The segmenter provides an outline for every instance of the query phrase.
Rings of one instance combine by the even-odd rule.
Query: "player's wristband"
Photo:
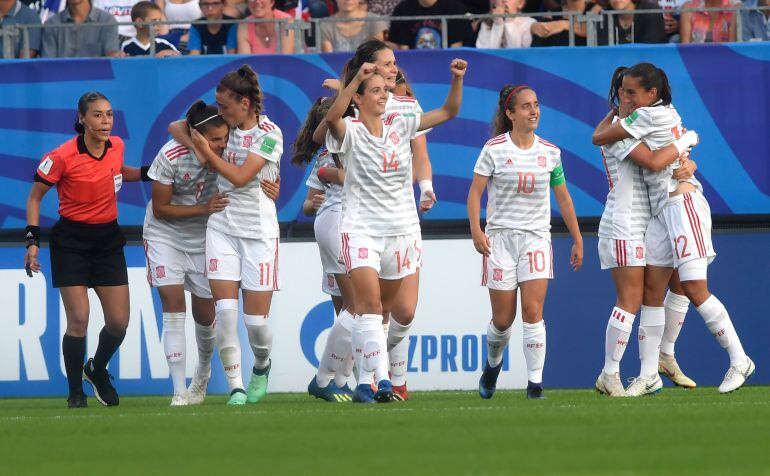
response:
[[[26,249],[33,245],[39,247],[40,245],[40,227],[38,226],[28,225],[25,230],[26,240]]]
[[[151,166],[141,166],[140,169],[141,177],[141,181],[148,182],[146,181],[151,181],[153,180],[148,174],[150,167]]]
[[[420,191],[420,201],[432,200],[427,194],[427,192],[433,192],[433,185],[431,180],[426,179],[424,180],[419,180],[418,184]]]

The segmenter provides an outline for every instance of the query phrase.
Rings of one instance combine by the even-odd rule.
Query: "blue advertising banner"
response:
[[[564,48],[505,50],[462,50],[398,53],[398,62],[405,71],[424,110],[440,106],[448,89],[450,59],[458,55],[470,62],[460,117],[430,132],[428,139],[439,203],[424,219],[429,220],[466,219],[465,199],[477,154],[487,139],[500,88],[507,83],[531,85],[539,95],[542,119],[538,134],[562,148],[564,167],[579,216],[600,216],[607,191],[607,182],[599,150],[590,143],[591,132],[607,111],[606,98],[611,72],[618,66],[650,60],[667,71],[674,93],[674,102],[688,127],[700,133],[701,143],[693,154],[714,214],[770,214],[770,136],[766,133],[770,77],[770,44],[741,44],[737,45],[667,45],[602,48]],[[120,59],[20,60],[0,61],[0,229],[24,227],[24,206],[32,175],[41,157],[73,135],[76,100],[86,90],[98,90],[110,97],[116,116],[114,132],[126,141],[126,160],[129,165],[149,164],[168,137],[166,125],[182,116],[191,103],[200,98],[210,102],[219,77],[247,62],[259,73],[266,98],[266,113],[282,128],[287,146],[283,159],[280,221],[309,220],[300,213],[305,192],[304,179],[308,171],[289,166],[290,144],[315,98],[329,94],[320,87],[324,78],[337,77],[349,54],[307,55],[287,56],[206,56],[163,59],[142,58]],[[120,193],[120,222],[124,225],[141,225],[151,188],[147,184],[128,188]],[[57,216],[55,193],[44,201],[42,225],[51,225]]]

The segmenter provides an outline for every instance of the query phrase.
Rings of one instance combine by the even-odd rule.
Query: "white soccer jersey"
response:
[[[513,229],[530,231],[550,240],[550,224],[551,220],[550,193],[551,183],[557,185],[565,181],[561,165],[560,150],[554,145],[536,136],[534,144],[528,150],[523,150],[513,144],[507,132],[494,138],[486,143],[479,156],[474,169],[475,173],[488,177],[487,232],[506,229]]]
[[[639,108],[620,122],[624,129],[633,137],[642,141],[653,151],[669,145],[683,134],[681,118],[673,105],[658,105]],[[664,170],[657,172],[644,170],[644,179],[647,186],[651,207],[652,216],[658,215],[668,199],[669,192],[675,191],[679,182],[671,178],[673,170],[679,167],[679,161],[676,160]],[[702,187],[698,180],[693,177],[687,181],[702,191]]]
[[[275,203],[262,191],[260,183],[261,179],[276,180],[279,175],[279,164],[283,149],[283,139],[281,129],[262,114],[259,118],[258,125],[249,130],[231,129],[228,142],[223,159],[240,167],[244,164],[249,153],[255,154],[265,159],[266,163],[260,171],[249,183],[242,187],[236,187],[219,173],[217,184],[219,192],[228,195],[229,205],[222,211],[211,215],[208,222],[209,227],[226,234],[243,238],[268,240],[280,237]]]
[[[336,153],[347,171],[343,188],[341,233],[355,233],[373,236],[391,236],[408,234],[420,231],[412,184],[412,158],[410,140],[415,137],[420,121],[420,115],[412,113],[401,114],[395,113],[383,117],[383,136],[379,137],[372,136],[360,120],[349,117],[345,117],[346,133],[342,142],[337,141],[329,131],[326,137],[326,145],[329,152]]]
[[[386,116],[393,113],[410,114],[410,113],[422,115],[423,111],[417,99],[407,96],[397,96],[389,92],[385,108],[385,114]],[[432,128],[417,132],[416,136],[419,136],[428,133]]]
[[[150,167],[148,174],[153,180],[172,187],[171,205],[193,206],[206,203],[214,195],[216,188],[217,174],[202,165],[191,151],[173,139],[162,147]],[[143,231],[143,239],[150,241],[164,243],[179,250],[191,253],[203,253],[205,245],[205,232],[208,215],[174,219],[159,219],[154,216],[151,201],[147,205]]]
[[[604,210],[600,221],[598,233],[598,237],[618,240],[643,240],[647,226],[651,216],[649,199],[641,168],[632,161],[627,155],[641,143],[636,139],[630,138],[600,147],[609,183],[609,189]]]
[[[314,165],[312,170],[306,182],[306,186],[314,189],[323,191],[325,196],[322,204],[317,211],[315,215],[319,215],[326,211],[333,211],[337,212],[341,211],[342,205],[342,185],[334,184],[325,185],[318,177],[318,172],[321,167],[337,167],[330,153],[323,146],[316,154]]]

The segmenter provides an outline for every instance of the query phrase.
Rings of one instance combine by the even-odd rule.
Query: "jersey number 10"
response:
[[[533,173],[529,173],[517,172],[518,176],[518,184],[517,193],[529,194],[533,193],[535,186],[535,176]]]

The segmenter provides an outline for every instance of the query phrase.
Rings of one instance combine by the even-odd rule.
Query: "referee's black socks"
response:
[[[76,337],[65,334],[62,340],[62,349],[70,394],[75,393],[82,393],[82,377],[83,367],[86,350],[86,337]]]
[[[108,363],[121,344],[125,336],[125,330],[118,337],[110,333],[105,325],[99,335],[99,341],[98,346],[93,358],[93,365],[95,369],[105,369]]]

